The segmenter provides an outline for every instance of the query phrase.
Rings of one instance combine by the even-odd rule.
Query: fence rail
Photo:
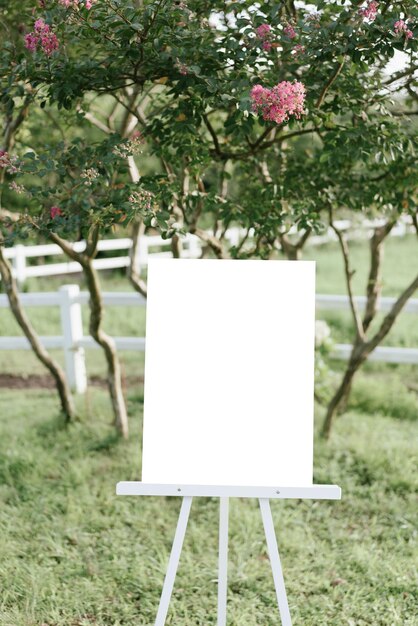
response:
[[[80,291],[78,285],[65,285],[56,292],[50,292],[21,294],[21,300],[24,307],[43,306],[59,306],[62,335],[40,337],[45,348],[63,349],[68,380],[72,389],[78,393],[85,393],[87,386],[87,376],[85,360],[85,349],[99,349],[92,337],[83,335],[82,314],[82,306],[89,302],[89,293]],[[368,358],[372,361],[411,364],[418,363],[418,348],[378,347]],[[125,292],[103,292],[103,303],[108,306],[146,306],[146,300],[140,294]],[[317,308],[329,310],[349,310],[348,296],[318,294],[316,298]],[[118,350],[145,351],[145,337],[114,337]],[[4,337],[0,338],[0,350],[30,350],[30,345],[25,337]],[[351,350],[351,344],[337,344],[331,356],[337,359],[348,360]],[[403,310],[408,313],[418,314],[418,299],[410,299]],[[395,301],[394,298],[385,297],[380,299],[379,310],[388,311]],[[6,295],[0,295],[0,308],[7,308],[9,304]],[[356,297],[358,307],[365,307],[365,297]]]
[[[81,267],[76,261],[30,265],[27,261],[34,258],[42,259],[43,257],[63,255],[61,248],[57,244],[34,245],[27,246],[19,244],[5,250],[5,256],[12,261],[14,275],[20,286],[23,286],[27,278],[69,274],[81,272]],[[119,269],[128,267],[130,263],[129,251],[132,246],[132,240],[127,237],[118,239],[100,240],[98,244],[98,252],[128,251],[128,253],[115,257],[94,259],[93,266],[99,270]],[[146,266],[149,255],[172,256],[170,241],[156,235],[143,235],[140,239],[138,264],[141,268]],[[340,220],[335,222],[336,226],[347,233],[347,238],[354,239],[368,237],[375,227],[383,224],[383,220],[365,220],[358,225],[349,220]],[[196,235],[188,234],[182,237],[183,249],[182,255],[186,258],[198,258],[202,252],[202,242]],[[336,234],[332,229],[328,229],[326,233],[319,235],[312,235],[308,240],[309,245],[320,245],[337,240]],[[229,246],[237,246],[246,234],[245,229],[231,228],[225,232],[225,238]],[[391,231],[391,236],[403,236],[413,229],[412,222],[405,217],[401,219]],[[73,243],[73,248],[81,253],[85,248],[85,241]],[[251,231],[246,245],[251,244],[252,233]],[[294,234],[293,228],[289,234]]]

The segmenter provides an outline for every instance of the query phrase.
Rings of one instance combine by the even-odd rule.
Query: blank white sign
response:
[[[315,263],[308,261],[208,260],[150,259],[148,267],[144,424],[142,480],[150,483],[177,484],[264,486],[307,486],[312,484],[313,458],[314,329],[315,307]]]

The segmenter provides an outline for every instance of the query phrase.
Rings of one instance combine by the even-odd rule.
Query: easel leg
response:
[[[168,610],[177,570],[189,516],[192,501],[192,497],[186,496],[183,499],[171,552],[168,565],[163,587],[156,619],[155,626],[164,626]]]
[[[287,599],[284,581],[279,554],[272,516],[269,500],[262,497],[259,501],[264,528],[275,587],[279,608],[282,626],[292,626],[291,618]]]
[[[226,626],[227,598],[227,575],[228,553],[228,527],[229,505],[229,498],[225,497],[220,498],[219,550],[218,573],[218,613],[217,626]]]

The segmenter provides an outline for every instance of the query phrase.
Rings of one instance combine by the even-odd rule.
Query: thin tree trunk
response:
[[[181,258],[182,248],[182,243],[180,238],[179,235],[175,234],[172,237],[170,242],[173,258]]]
[[[367,302],[365,312],[363,319],[363,327],[365,333],[376,315],[378,307],[378,303],[381,293],[381,270],[384,248],[383,244],[386,237],[390,232],[396,223],[396,221],[390,221],[384,227],[376,228],[370,242],[370,269],[367,286]]]
[[[364,344],[359,340],[359,342],[353,349],[350,359],[342,380],[328,406],[322,429],[322,436],[328,439],[330,435],[335,415],[339,412],[342,403],[346,402],[351,389],[354,376],[359,368],[366,359],[367,355],[364,351]]]
[[[121,375],[121,368],[114,339],[105,333],[102,328],[103,309],[103,305],[99,281],[96,270],[94,269],[91,258],[84,258],[83,265],[83,269],[90,295],[89,305],[90,307],[90,315],[89,330],[91,335],[94,339],[102,348],[104,352],[107,364],[108,374],[108,386],[115,418],[115,425],[117,430],[124,438],[128,438],[128,419],[125,401],[123,393]]]
[[[63,252],[82,266],[90,297],[89,301],[90,311],[89,330],[92,337],[102,348],[105,354],[108,372],[108,388],[111,399],[115,426],[117,430],[124,438],[128,438],[128,420],[126,406],[122,388],[121,369],[114,340],[102,330],[103,306],[99,279],[92,263],[97,250],[99,231],[98,226],[93,226],[87,240],[86,251],[82,253],[75,251],[70,243],[55,233],[49,232],[50,239],[60,246]]]
[[[49,354],[40,341],[21,304],[18,290],[16,282],[13,276],[10,264],[4,255],[2,247],[0,245],[0,271],[2,279],[9,301],[12,312],[16,320],[30,344],[36,356],[49,371],[53,377],[58,392],[63,413],[67,422],[69,422],[74,418],[76,413],[71,393],[67,381],[65,373],[58,363]]]

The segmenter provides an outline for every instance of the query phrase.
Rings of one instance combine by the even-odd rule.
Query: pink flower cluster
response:
[[[51,219],[55,219],[55,218],[63,215],[62,210],[57,206],[52,206],[50,209],[50,215]]]
[[[271,34],[271,26],[265,22],[256,28],[256,34],[258,39],[262,41],[262,48],[267,51],[271,50],[273,44],[269,41]]]
[[[59,4],[60,4],[67,8],[77,8],[83,4],[84,3],[85,8],[89,10],[91,9],[96,0],[83,0],[71,0],[59,0]]]
[[[295,57],[301,56],[301,55],[305,54],[306,50],[305,46],[304,46],[300,44],[296,44],[293,49]]]
[[[288,81],[282,81],[271,89],[263,87],[262,85],[258,84],[253,87],[250,93],[253,111],[262,114],[264,120],[274,122],[279,124],[287,121],[292,114],[297,120],[305,112],[304,107],[306,90],[302,82],[295,81],[292,83]]]
[[[48,57],[59,48],[59,42],[55,34],[51,30],[49,25],[45,23],[43,19],[39,17],[34,24],[34,31],[25,36],[25,46],[30,52],[35,53],[40,48]]]
[[[297,34],[294,28],[291,24],[287,23],[284,27],[283,31],[284,35],[290,39],[295,39],[297,36]]]
[[[187,65],[179,60],[180,59],[177,59],[174,65],[181,75],[186,76],[184,75],[188,75],[189,71],[189,69]]]
[[[25,188],[24,186],[17,183],[15,182],[17,181],[12,181],[9,186],[9,189],[17,193],[17,194],[21,194],[25,193]]]
[[[398,20],[394,25],[394,31],[396,35],[399,35],[404,34],[406,39],[411,39],[414,37],[413,33],[408,27],[405,21],[403,20]]]
[[[360,8],[358,12],[360,16],[361,16],[365,19],[367,19],[371,22],[375,20],[378,11],[379,3],[374,0],[370,0],[364,7]]]
[[[15,174],[20,171],[18,162],[18,158],[15,156],[10,156],[8,152],[0,149],[0,169],[5,169],[7,173],[11,174]]]

